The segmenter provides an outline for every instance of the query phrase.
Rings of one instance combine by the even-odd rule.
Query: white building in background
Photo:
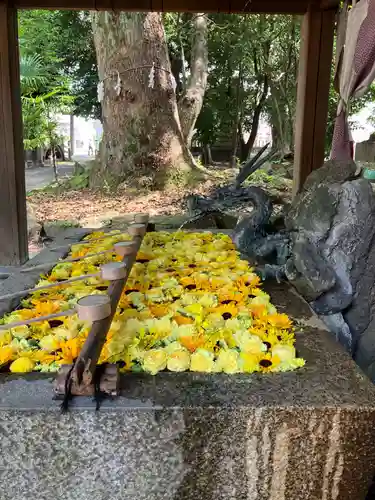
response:
[[[253,148],[261,148],[267,144],[273,145],[272,144],[272,136],[271,127],[265,119],[261,118],[259,124],[256,138],[254,144]],[[249,137],[250,133],[250,132],[245,131],[244,136],[244,140],[247,141]]]
[[[351,116],[350,117],[349,121],[351,125],[351,132],[353,140],[356,143],[367,141],[372,133],[374,132],[374,126],[372,122],[371,124],[370,118],[374,117],[375,113],[375,107],[373,103],[369,103],[356,114]]]
[[[263,119],[261,119],[259,125],[257,134],[256,139],[254,145],[255,148],[261,148],[267,144],[268,143],[272,144],[272,137],[271,126]]]
[[[57,117],[59,133],[64,137],[64,155],[67,160],[70,150],[73,157],[78,159],[83,157],[94,156],[98,150],[102,134],[102,126],[99,120],[87,119],[80,117],[74,117],[70,115],[58,115]]]

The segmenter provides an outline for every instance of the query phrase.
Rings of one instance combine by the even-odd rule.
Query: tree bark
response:
[[[236,89],[236,107],[234,120],[232,132],[232,143],[231,162],[230,166],[233,168],[237,166],[237,162],[238,138],[241,118],[241,101],[242,79],[242,61],[239,66],[239,72],[237,80]]]
[[[131,185],[161,188],[173,178],[176,182],[185,179],[193,166],[189,153],[184,143],[178,116],[175,90],[162,21],[159,13],[140,13],[110,12],[92,13],[92,21],[100,84],[98,91],[102,106],[103,128],[103,140],[100,148],[101,164],[98,174],[100,180],[109,179],[114,185],[126,179]]]
[[[265,74],[263,78],[263,86],[262,93],[258,102],[255,107],[252,118],[250,134],[248,139],[242,152],[241,161],[243,162],[248,159],[253,147],[258,131],[261,113],[262,113],[267,97],[269,88],[268,75]]]
[[[194,20],[194,25],[191,55],[190,77],[185,92],[180,100],[178,104],[179,113],[182,131],[187,147],[190,148],[194,132],[194,128],[203,104],[203,100],[207,84],[208,70],[207,28],[207,20],[204,14],[200,13],[195,15]]]
[[[213,164],[211,149],[210,145],[208,144],[204,144],[202,148],[204,163],[205,166],[209,166]]]

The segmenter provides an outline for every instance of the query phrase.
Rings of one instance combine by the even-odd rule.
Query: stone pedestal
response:
[[[75,398],[70,413],[61,415],[58,401],[52,400],[52,377],[35,374],[27,376],[0,375],[0,460],[1,500],[255,500],[364,500],[375,469],[375,388],[327,331],[323,330],[304,302],[283,285],[270,290],[274,303],[298,320],[297,349],[306,360],[306,367],[291,373],[247,376],[209,375],[188,373],[151,376],[130,375],[123,377],[121,396],[114,401],[105,401],[98,413],[91,399]]]
[[[70,413],[61,415],[59,402],[53,400],[52,376],[36,374],[24,376],[0,374],[0,500],[324,500],[364,500],[375,470],[375,388],[301,299],[286,284],[265,287],[275,305],[295,319],[297,332],[297,350],[306,360],[306,367],[294,372],[264,375],[182,374],[163,373],[156,376],[127,375],[122,378],[121,396],[115,400],[104,402],[99,412],[95,412],[95,403],[89,398],[75,398]],[[32,286],[40,273],[16,273],[0,282],[1,293],[7,293]],[[61,254],[46,250],[28,265],[55,260]],[[84,234],[82,230],[64,234],[59,244],[75,241]],[[2,303],[1,314],[17,304]]]

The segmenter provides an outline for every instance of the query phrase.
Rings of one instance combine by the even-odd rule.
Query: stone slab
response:
[[[259,375],[192,374],[126,375],[122,377],[120,398],[104,401],[99,412],[94,412],[95,404],[90,398],[75,398],[69,414],[61,414],[58,401],[52,399],[52,377],[33,374],[26,376],[0,374],[0,460],[1,500],[121,500],[289,500],[364,500],[374,471],[375,455],[373,444],[375,437],[375,388],[292,289],[284,285],[267,285],[267,289],[278,308],[294,317],[297,327],[297,349],[307,362],[306,367],[291,373]]]

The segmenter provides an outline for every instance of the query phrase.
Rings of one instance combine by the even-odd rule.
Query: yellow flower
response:
[[[223,304],[233,302],[240,302],[242,301],[244,297],[243,293],[240,292],[236,290],[229,288],[225,288],[217,291],[218,295],[218,299],[221,304]]]
[[[144,252],[145,251],[139,251],[137,255],[136,260],[139,263],[148,263],[153,258],[152,254]]]
[[[274,306],[270,303],[270,299],[269,295],[262,292],[262,294],[257,296],[252,299],[251,300],[249,306],[250,311],[254,313],[257,317],[257,314],[253,312],[256,311],[258,307],[260,311],[262,307],[265,312],[261,315],[268,314],[272,314],[276,313],[276,310]]]
[[[259,355],[247,352],[241,352],[240,355],[239,365],[240,365],[243,372],[248,373],[252,373],[256,371],[259,371],[259,363],[260,357]]]
[[[198,300],[199,304],[203,306],[205,308],[211,308],[217,305],[218,301],[217,297],[215,294],[206,292],[200,292],[200,294]]]
[[[220,372],[224,372],[230,374],[239,373],[240,369],[238,362],[239,358],[239,355],[237,351],[230,349],[229,350],[221,349],[215,363],[215,367],[214,371]]]
[[[274,356],[278,356],[281,362],[289,361],[295,358],[296,356],[296,351],[294,347],[289,345],[277,344],[272,347],[272,353]]]
[[[58,280],[65,280],[69,278],[72,267],[72,263],[66,263],[62,264],[59,264],[55,266],[51,273],[51,277]]]
[[[281,314],[275,313],[277,314],[272,314],[268,315],[267,319],[270,324],[275,327],[282,329],[287,329],[291,328],[292,324],[292,323],[289,317],[285,314]]]
[[[214,357],[212,353],[206,350],[202,349],[197,349],[191,356],[190,371],[211,373],[214,369]]]
[[[21,309],[13,312],[8,315],[4,318],[4,324],[20,321],[29,319],[34,317],[34,314],[32,310],[25,309]]]
[[[276,335],[279,342],[283,344],[294,345],[295,341],[295,337],[294,336],[293,331],[281,330],[282,331],[278,330],[277,331],[275,334]]]
[[[82,347],[84,341],[83,339],[81,340],[77,338],[73,338],[75,339],[71,339],[67,340],[64,344],[61,344],[62,355],[65,359],[69,360],[69,363],[73,363],[73,361],[77,358]]]
[[[167,357],[166,352],[162,349],[152,349],[145,352],[143,356],[142,363],[143,369],[147,372],[153,375],[165,369],[167,365]]]
[[[34,306],[35,315],[36,317],[41,316],[43,316],[55,313],[60,310],[60,305],[59,303],[48,300],[46,301],[36,301],[35,308]]]
[[[238,332],[233,335],[237,346],[241,349],[241,351],[253,354],[259,354],[264,351],[266,351],[266,347],[260,337],[250,334],[246,331],[243,330]]]
[[[144,321],[144,325],[152,336],[154,337],[154,340],[158,340],[163,339],[171,334],[172,330],[172,325],[171,320],[167,317],[163,317],[160,319],[148,319]]]
[[[221,305],[214,310],[214,312],[221,314],[224,320],[227,320],[236,316],[238,312],[238,308],[232,303],[228,304]]]
[[[25,373],[33,371],[35,364],[36,363],[29,358],[27,357],[20,357],[11,364],[9,368],[11,372],[16,373]]]
[[[30,336],[30,334],[29,327],[26,325],[21,325],[23,326],[19,326],[12,328],[10,330],[13,336],[17,338],[26,338]]]
[[[237,278],[236,282],[239,288],[242,288],[247,287],[251,289],[255,287],[260,286],[259,285],[261,281],[259,277],[259,276],[254,273],[247,273]]]
[[[262,355],[259,360],[259,365],[260,371],[265,373],[267,372],[276,371],[278,366],[280,365],[280,359],[276,356],[267,353],[267,354]]]
[[[99,360],[100,363],[124,361],[126,370],[139,369],[139,364],[151,374],[166,368],[172,371],[192,370],[206,372],[223,371],[228,373],[262,371],[287,371],[303,366],[304,361],[295,357],[294,334],[289,318],[283,314],[278,314],[268,295],[259,288],[259,279],[246,261],[242,261],[231,240],[227,235],[207,233],[188,233],[181,231],[174,233],[161,232],[146,234],[129,278],[126,291],[122,295]],[[47,372],[57,370],[62,363],[71,363],[77,358],[91,326],[79,320],[76,315],[62,320],[62,324],[55,326],[46,321],[0,333],[0,358],[5,364],[17,357],[26,358],[37,364],[34,369]],[[17,310],[2,319],[5,323],[36,317],[73,307],[78,299],[86,295],[107,293],[97,287],[106,285],[97,278],[88,278],[82,281],[33,294],[23,302],[24,309]],[[102,263],[120,259],[110,252],[75,263],[59,262],[48,276],[41,276],[40,285],[75,276],[97,272]],[[129,240],[130,236],[112,233],[99,241],[90,241],[105,233],[100,231],[87,236],[87,245],[73,245],[70,256],[81,256],[110,249],[115,242]],[[39,344],[26,339],[39,340]]]
[[[150,305],[149,308],[153,316],[160,318],[168,314],[169,310],[169,306],[165,304],[152,304],[154,305]]]
[[[53,352],[59,349],[60,347],[60,341],[56,336],[51,334],[44,337],[39,341],[40,348],[48,352]]]
[[[0,366],[1,366],[7,363],[12,359],[14,355],[14,351],[12,347],[6,346],[4,347],[0,347]]]
[[[182,346],[178,342],[174,342],[167,347],[166,350],[168,356],[167,363],[167,370],[174,372],[182,372],[188,370],[190,366],[190,355],[189,351]],[[173,348],[170,347],[173,346]]]
[[[200,317],[201,316],[203,312],[203,308],[202,304],[198,303],[194,303],[194,304],[187,305],[184,310],[196,317]]]
[[[194,278],[188,276],[180,279],[180,282],[184,288],[185,287],[188,290],[193,290],[197,288],[197,286]]]
[[[275,371],[280,372],[285,372],[295,370],[295,369],[303,367],[305,364],[305,360],[302,358],[295,358],[288,361],[285,361],[281,363],[276,367]]]
[[[8,344],[12,341],[12,336],[9,330],[3,330],[1,331],[0,332],[0,348]]]

